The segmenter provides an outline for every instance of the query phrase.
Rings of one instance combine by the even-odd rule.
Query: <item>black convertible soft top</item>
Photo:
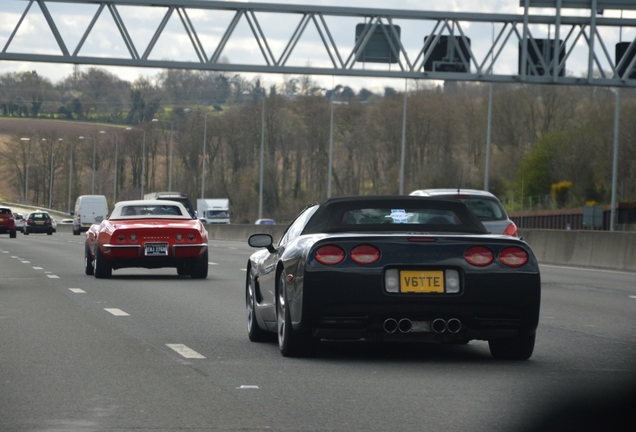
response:
[[[351,232],[435,232],[471,234],[487,234],[488,232],[479,219],[460,200],[449,198],[439,198],[397,195],[399,196],[361,196],[332,198],[317,204],[318,208],[312,216],[303,230],[303,234]]]

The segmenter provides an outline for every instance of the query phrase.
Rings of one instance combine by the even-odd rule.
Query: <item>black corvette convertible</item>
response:
[[[247,265],[246,302],[248,335],[251,341],[267,341],[271,333],[277,333],[280,351],[285,356],[309,355],[321,339],[362,339],[380,341],[418,341],[444,343],[466,343],[471,340],[488,340],[492,356],[499,359],[526,360],[532,356],[539,316],[541,283],[538,263],[529,245],[519,238],[503,235],[489,235],[479,219],[459,200],[401,196],[347,197],[330,199],[307,207],[294,220],[276,245],[269,234],[254,234],[247,240],[252,247],[266,248],[251,255]]]

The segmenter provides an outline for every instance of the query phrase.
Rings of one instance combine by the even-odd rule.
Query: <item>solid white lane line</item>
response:
[[[182,344],[166,344],[166,346],[170,348],[185,358],[196,359],[205,359],[205,357],[197,352]]]
[[[40,270],[44,269],[41,267],[33,267],[33,269]]]
[[[47,274],[47,277],[52,279],[56,279],[60,277],[55,275],[49,274]]]
[[[115,308],[105,308],[104,310],[110,313],[115,316],[130,316],[129,314],[119,309]]]
[[[68,289],[74,293],[86,293],[85,291],[79,288],[70,288]]]

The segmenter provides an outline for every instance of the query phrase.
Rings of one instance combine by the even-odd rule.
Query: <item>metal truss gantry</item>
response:
[[[607,34],[627,31],[631,35],[636,27],[636,19],[613,18],[597,16],[597,10],[590,10],[590,16],[563,16],[559,8],[554,16],[531,15],[527,6],[523,15],[466,13],[314,6],[192,0],[22,0],[25,6],[9,37],[0,41],[0,60],[93,65],[207,70],[211,71],[303,75],[321,75],[546,84],[636,87],[636,56],[625,55],[619,62],[612,53],[614,47],[606,41]],[[54,3],[93,5],[94,13],[77,45],[71,48],[60,33],[61,23],[51,14],[49,6]],[[36,3],[59,50],[43,53],[11,48],[28,14],[37,13]],[[151,58],[167,25],[173,17],[178,17],[196,55],[196,60],[190,61]],[[119,31],[111,38],[121,38],[129,55],[125,58],[106,52],[91,56],[81,53],[95,26],[108,13]],[[126,5],[160,10],[163,16],[147,45],[142,47],[134,42],[121,11]],[[254,63],[224,63],[233,34],[240,22],[247,22],[262,57],[254,57]],[[191,15],[202,10],[234,13],[212,50],[206,50],[201,35],[208,29],[195,28]],[[310,26],[318,34],[327,60],[321,64],[304,66],[292,65],[289,59],[306,41],[307,30]],[[273,41],[265,34],[261,19],[279,15],[278,26],[289,26],[289,37],[280,53],[274,54]],[[444,70],[426,70],[444,37],[456,67]],[[389,45],[391,61],[370,64],[364,60],[378,35]],[[355,38],[353,28],[347,40],[335,38],[336,30],[327,23],[336,18],[358,19],[361,23]],[[492,36],[489,47],[470,45],[471,29],[476,24],[492,24]],[[585,56],[586,69],[577,76],[566,73],[566,63],[574,58],[574,50],[587,45]],[[520,66],[516,73],[496,73],[503,61]],[[542,52],[542,43],[551,39],[553,57],[532,54]],[[406,34],[399,24],[414,23],[420,33],[414,35]],[[626,53],[636,52],[636,38],[623,44]],[[404,43],[410,35],[422,42],[413,49]],[[7,22],[7,17],[0,16],[0,20]],[[526,68],[520,67],[530,59]],[[511,53],[518,57],[511,61]],[[550,31],[545,39],[545,28]]]

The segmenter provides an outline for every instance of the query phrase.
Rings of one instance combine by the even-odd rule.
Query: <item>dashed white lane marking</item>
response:
[[[40,270],[44,269],[41,267],[33,267],[33,269]]]
[[[26,264],[31,263],[30,261],[22,260],[21,262]]]
[[[210,265],[220,265],[218,263],[210,262],[207,263]]]
[[[7,254],[10,252],[8,251],[3,251],[1,252]]]
[[[129,316],[129,314],[119,309],[115,308],[105,308],[104,310],[110,313],[115,316]]]
[[[11,258],[18,259],[20,258],[17,256],[11,256]]]
[[[56,279],[60,277],[59,276],[50,274],[47,274],[47,277],[52,279]]]
[[[199,353],[182,344],[166,344],[166,346],[170,348],[185,358],[196,359],[205,359],[205,357]]]
[[[86,293],[85,291],[79,288],[70,288],[68,289],[74,293]]]
[[[238,387],[236,388],[238,389],[259,389],[259,386],[257,385],[242,385]]]
[[[636,299],[636,295],[630,295],[629,298],[634,299]]]

